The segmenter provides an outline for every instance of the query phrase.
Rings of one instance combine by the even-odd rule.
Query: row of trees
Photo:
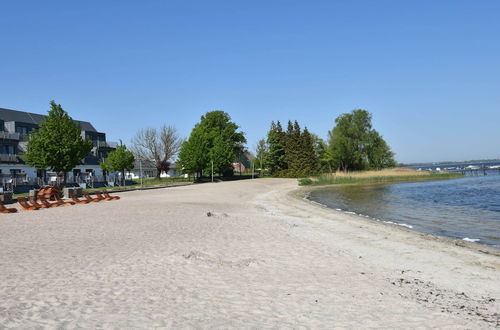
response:
[[[256,149],[257,158],[256,163],[261,168],[267,168],[272,176],[287,176],[296,177],[340,170],[345,171],[388,168],[396,166],[393,153],[384,139],[372,126],[372,116],[368,111],[359,109],[336,117],[334,128],[328,134],[328,143],[317,136],[308,132],[307,127],[302,132],[296,120],[293,124],[289,120],[287,130],[283,131],[280,122],[272,123],[266,140],[262,139],[258,143]]]
[[[286,132],[282,129],[281,122],[272,122],[267,138],[267,154],[261,156],[261,163],[264,158],[266,163],[260,165],[267,166],[271,174],[275,176],[297,177],[310,175],[318,172],[318,160],[314,150],[313,137],[305,127],[302,131],[297,121],[293,122],[289,121]],[[262,154],[261,146],[258,152]]]
[[[329,133],[327,142],[309,132],[307,128],[301,129],[297,121],[289,122],[285,131],[279,121],[272,123],[266,139],[260,140],[257,145],[254,163],[261,171],[265,169],[273,176],[300,177],[322,172],[380,169],[395,166],[394,155],[387,143],[372,126],[372,115],[365,110],[355,110],[350,113],[343,114],[336,118],[334,127]],[[164,125],[158,129],[148,128],[139,130],[132,140],[131,151],[122,143],[114,150],[100,166],[106,172],[121,172],[124,178],[125,171],[133,168],[136,159],[154,164],[159,178],[162,171],[168,172],[172,161],[178,154],[178,166],[185,173],[195,173],[199,176],[206,175],[213,171],[221,175],[231,175],[233,171],[233,163],[244,153],[245,135],[227,113],[220,111],[213,111],[205,113],[194,127],[188,139],[183,141],[174,127]],[[51,107],[46,118],[30,136],[25,159],[28,165],[38,168],[47,168],[60,173],[68,173],[92,150],[92,143],[82,138],[80,128],[62,108],[52,100]]]

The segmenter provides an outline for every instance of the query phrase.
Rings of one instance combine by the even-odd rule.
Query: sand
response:
[[[121,193],[121,200],[35,211],[0,215],[0,328],[119,328],[124,329],[149,328],[312,328],[493,328],[500,325],[500,258],[497,252],[479,245],[452,241],[326,209],[296,197],[296,180],[259,179],[236,182],[230,182]]]

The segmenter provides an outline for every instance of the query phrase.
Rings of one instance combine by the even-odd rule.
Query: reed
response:
[[[463,177],[463,175],[458,173],[441,172],[437,173],[436,172],[418,171],[412,169],[402,168],[396,168],[387,170],[369,171],[342,172],[323,174],[319,176],[301,179],[299,181],[299,185],[319,185],[342,184],[369,183],[395,182],[406,181],[433,180],[440,179],[447,179]]]

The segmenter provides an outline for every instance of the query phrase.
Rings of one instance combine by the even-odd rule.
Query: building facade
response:
[[[3,185],[9,184],[20,185],[24,184],[29,185],[44,183],[45,184],[58,179],[56,173],[52,173],[47,169],[38,169],[30,167],[25,163],[23,154],[27,151],[28,136],[31,131],[37,127],[45,119],[44,115],[8,109],[0,108],[0,179]],[[107,157],[108,153],[116,148],[117,143],[107,142],[105,133],[98,132],[89,121],[74,121],[80,125],[82,138],[92,141],[93,145],[93,149],[72,172],[68,173],[67,178],[71,181],[76,182],[93,178],[93,180],[101,178],[103,173],[98,164]]]

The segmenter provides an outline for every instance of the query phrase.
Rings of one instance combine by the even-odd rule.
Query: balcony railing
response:
[[[118,144],[117,142],[111,142],[99,141],[94,145],[100,148],[115,148],[119,145]]]
[[[19,162],[18,155],[14,154],[0,154],[0,162],[17,163]]]
[[[18,140],[20,140],[20,133],[13,133],[2,131],[0,131],[0,139]]]

